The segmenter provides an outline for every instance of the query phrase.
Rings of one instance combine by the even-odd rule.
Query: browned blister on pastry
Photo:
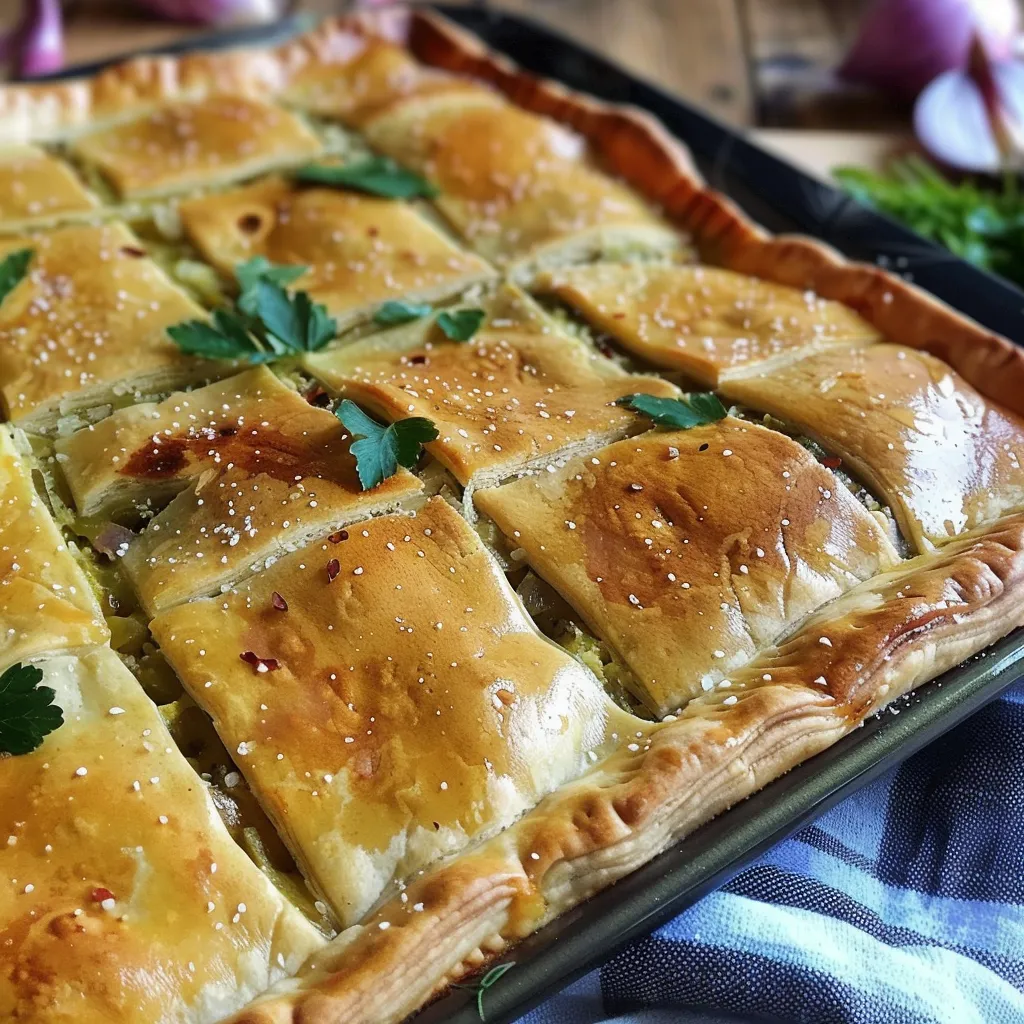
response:
[[[292,284],[326,306],[341,329],[369,317],[382,302],[400,298],[408,302],[432,302],[455,294],[496,274],[481,258],[460,249],[410,204],[341,190],[297,186],[282,179],[269,178],[246,187],[184,202],[180,207],[184,230],[205,257],[230,279],[239,263],[259,255],[277,265],[301,265],[310,269]]]
[[[720,387],[724,395],[790,422],[835,453],[891,506],[903,533],[917,550],[926,550],[1024,505],[1024,420],[984,398],[944,363],[924,352],[893,345],[878,345],[865,348],[835,348],[771,371],[727,380]]]
[[[337,349],[307,357],[304,366],[327,386],[391,419],[422,415],[434,421],[441,435],[426,447],[463,484],[493,483],[529,465],[590,448],[640,428],[640,418],[613,403],[618,397],[640,391],[671,397],[677,390],[665,380],[627,373],[577,339],[564,333],[516,288],[505,287],[485,303],[486,320],[468,342],[450,341],[430,319]]]
[[[167,327],[205,314],[149,257],[127,226],[117,222],[102,226],[76,226],[0,241],[0,257],[28,247],[33,253],[27,276],[0,302],[0,392],[7,417],[30,430],[50,429],[62,413],[114,402],[139,389],[144,395],[223,372],[227,369],[183,355],[166,334]]]
[[[58,442],[63,468],[79,511],[86,515],[109,514],[143,508],[151,512],[176,494],[120,555],[143,605],[150,614],[197,596],[210,594],[271,563],[283,553],[365,515],[392,507],[421,488],[420,482],[404,469],[368,492],[361,489],[345,429],[332,413],[312,406],[262,366],[193,392],[172,394],[166,401],[129,407]]]
[[[78,651],[107,641],[109,634],[91,584],[34,487],[27,438],[4,427],[0,431],[0,670],[13,663],[47,655]]]
[[[538,287],[565,301],[591,323],[652,365],[669,370],[680,370],[702,385],[714,387],[732,372],[756,365],[759,369],[833,344],[866,343],[881,340],[878,332],[849,308],[804,292],[719,268],[638,262],[634,263],[601,263],[547,273]]]
[[[82,136],[73,143],[72,150],[77,159],[99,170],[122,198],[138,198],[154,196],[233,181],[288,164],[298,164],[322,152],[319,140],[295,115],[278,106],[252,97],[220,95],[194,101],[186,100],[161,106],[143,117]]]
[[[581,138],[553,121],[516,109],[489,92],[436,95],[397,103],[367,121],[365,128],[370,144],[424,175],[441,190],[436,205],[477,251],[492,261],[509,266],[511,273],[528,278],[535,269],[618,249],[671,253],[680,245],[678,236],[629,190],[588,163],[586,146]]]
[[[524,553],[531,566],[561,592],[597,635],[607,641],[632,672],[635,693],[660,715],[671,712],[739,667],[819,606],[898,559],[881,526],[835,477],[794,441],[779,433],[732,418],[689,430],[652,433],[625,440],[569,463],[557,473],[541,473],[496,489],[477,492],[476,503]]]
[[[0,940],[3,950],[0,1003],[4,1018],[45,1024],[187,1020],[212,1024],[300,966],[324,940],[231,840],[202,782],[176,748],[156,708],[112,650],[101,648],[80,658],[62,657],[43,663],[43,684],[53,689],[65,721],[32,753],[0,759],[0,817],[5,837],[0,858],[5,884],[0,891]]]
[[[647,725],[615,708],[586,669],[536,632],[498,568],[464,520],[441,499],[433,498],[413,517],[397,515],[366,521],[289,556],[225,597],[185,605],[157,617],[152,627],[164,653],[196,700],[211,713],[219,733],[300,863],[346,925],[360,919],[386,886],[510,823],[547,792],[577,775],[630,728]]]

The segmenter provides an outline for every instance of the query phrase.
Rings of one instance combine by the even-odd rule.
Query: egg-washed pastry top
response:
[[[78,79],[0,85],[0,962],[0,1018],[32,1024],[399,1024],[454,987],[489,1019],[504,980],[490,968],[532,955],[518,943],[860,725],[865,718],[1024,625],[1024,353],[879,267],[852,264],[810,238],[770,236],[700,180],[681,144],[650,118],[524,74],[430,12],[388,8],[335,20],[273,47],[139,58]]]

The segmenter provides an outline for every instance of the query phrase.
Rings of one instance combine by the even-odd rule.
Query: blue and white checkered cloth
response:
[[[1024,686],[1019,686],[907,762],[845,801],[651,936],[634,944],[606,965],[522,1019],[521,1024],[680,1024],[726,1024],[770,1020],[796,1024],[1024,1024]]]

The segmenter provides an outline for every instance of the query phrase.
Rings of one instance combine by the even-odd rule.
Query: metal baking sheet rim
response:
[[[756,857],[892,767],[933,742],[1008,689],[1024,670],[1024,630],[1019,630],[865,722],[862,727],[698,829],[647,864],[538,931],[501,958],[517,965],[485,994],[486,1024],[509,1023],[609,958],[634,939],[647,935],[732,877]],[[636,104],[656,115],[690,147],[711,184],[729,194],[771,230],[800,230],[828,242],[852,258],[878,262],[914,276],[919,284],[1019,344],[1024,296],[1014,285],[969,265],[885,217],[859,207],[846,196],[755,145],[715,119],[531,19],[486,8],[439,5],[437,9],[527,69],[608,100]],[[273,26],[207,35],[149,51],[161,53],[273,44],[310,26],[307,18],[297,15]],[[455,989],[414,1015],[415,1024],[473,1024],[480,1021],[475,994]],[[51,78],[93,73],[132,54],[123,54],[106,61],[67,68]]]

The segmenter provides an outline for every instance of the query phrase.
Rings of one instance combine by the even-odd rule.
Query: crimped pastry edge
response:
[[[883,704],[938,675],[1024,623],[1024,516],[1012,516],[864,584],[819,612],[784,648],[825,627],[833,630],[843,609],[899,579],[908,590],[928,573],[938,573],[968,606],[933,608],[915,621],[897,623],[904,598],[881,600],[870,610],[881,634],[874,671],[854,673],[851,657],[826,690],[776,683],[754,688],[732,707],[700,699],[678,720],[656,728],[649,751],[620,751],[593,772],[548,797],[516,825],[470,853],[430,871],[365,923],[344,931],[294,978],[279,984],[231,1019],[238,1024],[322,1024],[399,1021],[458,977],[645,862],[700,824],[841,737]],[[1024,412],[1024,352],[921,290],[880,268],[848,262],[832,248],[810,238],[769,235],[701,181],[684,147],[647,113],[630,107],[612,106],[530,76],[436,14],[392,10],[325,22],[317,29],[275,48],[133,59],[89,79],[0,89],[0,141],[53,140],[140,114],[163,100],[202,96],[216,88],[270,95],[282,92],[293,69],[344,42],[346,35],[379,34],[403,42],[425,63],[485,80],[527,109],[553,117],[583,133],[607,165],[691,234],[704,260],[848,304],[893,341],[927,350],[956,368],[976,389],[1018,412]],[[423,901],[422,913],[404,910]],[[833,634],[833,651],[845,649]]]
[[[1024,513],[1007,518],[864,583],[813,616],[786,642],[767,650],[737,677],[742,687],[696,699],[677,720],[652,727],[648,749],[621,749],[585,776],[548,797],[512,827],[469,853],[425,873],[363,923],[347,930],[307,962],[298,976],[280,983],[230,1019],[235,1024],[379,1024],[399,1021],[463,974],[657,855],[684,835],[856,728],[869,714],[976,653],[1024,621]],[[808,679],[823,657],[832,665],[825,686]],[[773,681],[757,683],[766,672]]]

